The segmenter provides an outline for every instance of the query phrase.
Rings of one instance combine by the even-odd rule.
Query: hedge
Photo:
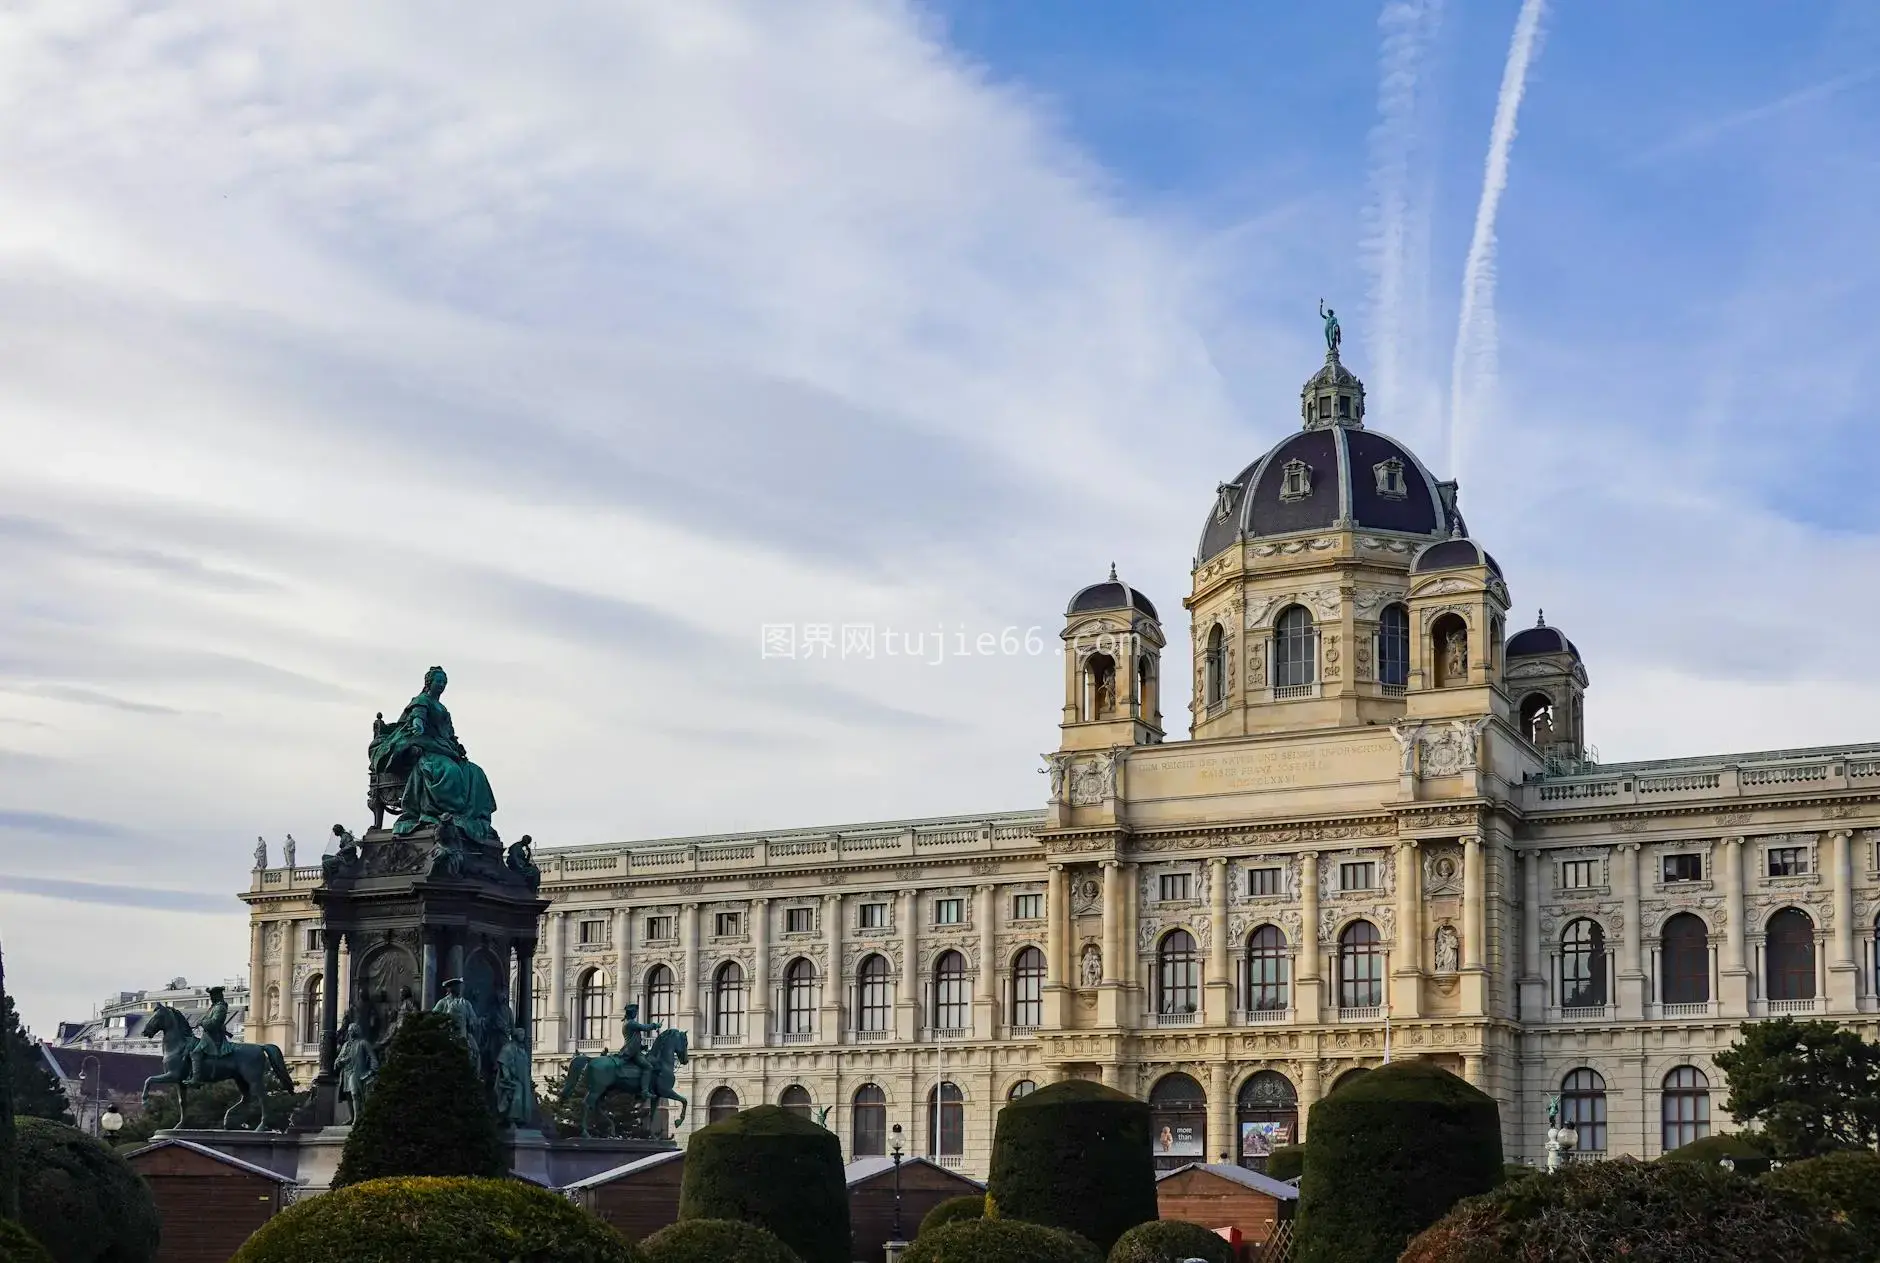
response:
[[[463,1044],[451,1020],[443,1014],[415,1014],[400,1024],[370,1095],[349,1133],[332,1187],[337,1188],[372,1180],[399,1176],[478,1177],[498,1179],[508,1176],[508,1159],[497,1121]]]
[[[763,1263],[802,1263],[800,1257],[772,1233],[754,1224],[734,1220],[688,1219],[674,1223],[644,1239],[640,1245],[648,1263]]]
[[[1523,1164],[1513,1163],[1505,1163],[1502,1169],[1502,1174],[1499,1183],[1504,1184],[1521,1179],[1530,1178],[1542,1173],[1540,1168]]]
[[[1732,1161],[1737,1174],[1758,1175],[1770,1169],[1770,1158],[1765,1152],[1740,1135],[1726,1133],[1708,1136],[1688,1143],[1661,1156],[1660,1161],[1700,1163],[1717,1167],[1726,1156]]]
[[[1468,1199],[1409,1243],[1399,1263],[1500,1263],[1511,1258],[1537,1263],[1603,1263],[1620,1258],[1633,1263],[1803,1263],[1851,1258],[1845,1231],[1797,1194],[1699,1163],[1617,1161],[1571,1163],[1559,1173],[1513,1181],[1491,1195]]]
[[[16,1120],[20,1171],[20,1223],[57,1263],[147,1263],[157,1255],[160,1223],[154,1197],[142,1178],[114,1150],[76,1128],[46,1119],[21,1117]]]
[[[1053,1083],[1005,1105],[998,1113],[986,1200],[987,1219],[1025,1221],[1072,1231],[1107,1252],[1127,1229],[1158,1217],[1151,1143],[1150,1109],[1146,1103],[1096,1082],[1073,1079]]]
[[[935,1205],[923,1218],[917,1230],[917,1237],[951,1223],[963,1220],[977,1220],[985,1217],[986,1200],[983,1194],[950,1198]]]
[[[1023,1221],[982,1219],[958,1221],[919,1236],[903,1256],[903,1263],[1104,1263],[1102,1254],[1088,1241],[1068,1231]]]
[[[1167,1220],[1141,1224],[1124,1233],[1109,1253],[1107,1263],[1181,1263],[1193,1257],[1210,1263],[1237,1263],[1235,1250],[1225,1239],[1201,1225],[1182,1221]]]
[[[24,1227],[10,1219],[0,1218],[0,1263],[54,1263],[53,1258]]]
[[[1503,1162],[1498,1105],[1491,1097],[1430,1062],[1411,1060],[1387,1064],[1338,1089],[1312,1106],[1307,1133],[1307,1157],[1298,1206],[1299,1263],[1390,1263],[1412,1237],[1443,1216],[1463,1197],[1489,1192],[1502,1182]]]
[[[299,1202],[267,1221],[236,1253],[231,1263],[360,1263],[364,1260],[395,1260],[399,1263],[640,1263],[645,1257],[604,1222],[552,1192],[521,1180],[454,1177],[397,1177],[357,1183]]]
[[[1276,1180],[1289,1181],[1300,1177],[1303,1173],[1305,1157],[1305,1146],[1301,1144],[1275,1147],[1267,1157],[1265,1174]]]
[[[1760,1177],[1763,1184],[1799,1195],[1846,1228],[1852,1236],[1851,1252],[1846,1257],[1849,1263],[1880,1263],[1880,1156],[1868,1150],[1847,1150],[1787,1163]]]
[[[833,1132],[776,1105],[761,1105],[695,1131],[687,1143],[679,1211],[679,1219],[738,1220],[768,1229],[806,1263],[849,1263],[851,1241],[848,1195],[839,1142]]]

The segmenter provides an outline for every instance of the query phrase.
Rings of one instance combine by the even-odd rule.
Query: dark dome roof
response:
[[[1411,573],[1422,573],[1453,568],[1464,568],[1482,565],[1499,578],[1503,573],[1494,558],[1471,539],[1463,537],[1444,540],[1424,547],[1414,560],[1411,567]]]
[[[1148,597],[1117,578],[1113,565],[1108,580],[1082,589],[1072,599],[1067,608],[1067,616],[1082,613],[1122,609],[1133,609],[1159,621],[1159,615]]]
[[[1536,626],[1518,632],[1507,641],[1504,651],[1504,658],[1547,655],[1566,653],[1577,659],[1581,656],[1575,645],[1558,629],[1546,625],[1543,618]]]

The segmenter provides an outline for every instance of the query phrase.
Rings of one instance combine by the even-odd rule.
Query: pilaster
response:
[[[565,975],[565,929],[566,913],[553,909],[546,916],[549,962],[549,1003],[543,1036],[548,1049],[558,1052],[566,1047],[567,1025]],[[435,946],[426,945],[424,996],[420,1002],[427,1011],[435,1001],[433,975],[435,971]]]
[[[1540,931],[1541,913],[1540,876],[1544,855],[1538,851],[1528,851],[1519,855],[1524,864],[1523,873],[1522,935],[1523,953],[1519,982],[1521,1019],[1527,1022],[1539,1022],[1545,1019],[1547,997],[1542,962]]]
[[[1395,851],[1397,944],[1393,956],[1395,967],[1392,971],[1390,1013],[1397,1019],[1418,1018],[1421,1013],[1424,943],[1420,873],[1416,839],[1405,839],[1400,842]]]
[[[690,902],[682,905],[680,920],[681,943],[684,956],[683,977],[679,992],[679,1026],[689,1031],[698,1032],[699,1000],[701,989],[698,903]],[[559,988],[561,971],[557,963],[552,972],[553,987]],[[552,940],[558,951],[559,937]]]
[[[918,958],[918,901],[914,890],[904,890],[899,893],[896,911],[896,928],[900,936],[902,952],[901,978],[896,997],[896,1034],[902,1042],[911,1042],[919,1038],[922,1023],[920,977]]]
[[[1641,905],[1641,855],[1638,843],[1625,843],[1618,848],[1620,873],[1618,878],[1624,923],[1622,928],[1623,944],[1617,991],[1618,1017],[1623,1020],[1634,1021],[1643,1020],[1649,981],[1643,966],[1643,932]]]
[[[769,945],[770,901],[766,898],[751,899],[749,910],[754,966],[750,1009],[747,1019],[747,1042],[761,1046],[770,1044],[771,981]]]
[[[844,1025],[842,1011],[842,1000],[846,984],[843,972],[843,910],[841,894],[824,895],[822,913],[828,963],[822,982],[821,1025],[821,1040],[833,1043],[843,1040]]]
[[[1228,934],[1228,912],[1227,867],[1225,858],[1216,855],[1208,860],[1210,884],[1209,906],[1211,926],[1204,982],[1204,1021],[1211,1025],[1225,1025],[1230,1022],[1233,1003]]]
[[[1122,946],[1125,915],[1122,865],[1114,859],[1102,862],[1103,884],[1103,921],[1102,966],[1098,998],[1098,1024],[1112,1028],[1121,1024],[1120,1002],[1121,996],[1119,972],[1122,965]]]
[[[1069,935],[1069,915],[1068,878],[1064,864],[1054,863],[1048,868],[1046,977],[1043,993],[1043,1026],[1048,1029],[1062,1029],[1066,1027],[1071,994],[1066,985],[1066,954]]]
[[[1206,1145],[1213,1151],[1211,1155],[1204,1151],[1203,1161],[1215,1160],[1225,1163],[1232,1162],[1235,1149],[1234,1138],[1234,1103],[1231,1096],[1229,1066],[1225,1061],[1215,1061],[1209,1065],[1208,1114]]]
[[[995,929],[996,895],[997,887],[989,883],[975,887],[976,903],[975,914],[979,938],[980,963],[977,978],[974,1005],[974,1036],[980,1039],[996,1038],[998,1021],[997,988],[998,966]]]
[[[1727,1018],[1745,1019],[1749,1013],[1750,971],[1746,957],[1745,890],[1743,855],[1744,840],[1740,837],[1727,837],[1723,841],[1721,858],[1724,866],[1725,930],[1723,953],[1718,965],[1719,1014]]]
[[[1461,984],[1461,1009],[1464,1014],[1478,1016],[1486,1012],[1487,983],[1484,910],[1486,894],[1484,848],[1482,836],[1472,832],[1463,838],[1463,874],[1464,878],[1463,915],[1464,921]]]
[[[1319,858],[1316,852],[1306,851],[1300,855],[1301,887],[1301,933],[1295,965],[1295,1016],[1298,1023],[1315,1024],[1321,1021],[1322,1007],[1321,950],[1319,940],[1320,901],[1319,896]],[[1302,1097],[1300,1118],[1304,1117],[1305,1105]],[[1312,1077],[1316,1085],[1316,1065]]]
[[[1830,832],[1830,852],[1833,920],[1831,946],[1827,968],[1827,1001],[1830,1013],[1854,1013],[1859,985],[1859,969],[1854,953],[1851,857],[1851,830],[1837,829]]]

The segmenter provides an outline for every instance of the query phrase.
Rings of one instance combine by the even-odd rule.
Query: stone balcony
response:
[[[1520,787],[1522,807],[1531,814],[1584,811],[1590,808],[1656,807],[1660,805],[1738,799],[1766,799],[1783,795],[1809,795],[1880,788],[1880,746],[1859,746],[1609,765],[1576,775],[1536,777]]]

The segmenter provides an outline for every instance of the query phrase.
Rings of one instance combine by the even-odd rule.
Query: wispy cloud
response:
[[[1630,161],[1635,165],[1646,164],[1706,147],[1718,140],[1766,121],[1828,100],[1842,93],[1880,78],[1880,65],[1870,65],[1805,86],[1768,101],[1721,115],[1690,127],[1635,154]]]
[[[1462,277],[1460,309],[1450,374],[1448,464],[1452,477],[1461,478],[1468,427],[1493,402],[1499,350],[1495,300],[1496,266],[1496,220],[1508,180],[1509,161],[1531,62],[1539,47],[1545,0],[1523,0],[1507,55],[1492,124],[1482,185]]]

